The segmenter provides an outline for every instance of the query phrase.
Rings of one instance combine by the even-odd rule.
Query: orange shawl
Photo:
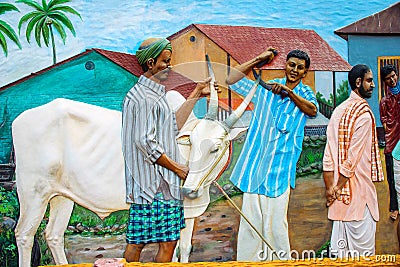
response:
[[[355,121],[356,121],[358,117],[367,112],[370,114],[372,121],[372,137],[371,160],[372,164],[371,171],[371,180],[375,182],[384,180],[379,151],[378,142],[375,123],[375,119],[371,110],[366,100],[364,99],[354,103],[347,107],[345,111],[340,120],[339,127],[339,140],[338,144],[339,144],[338,154],[339,160],[339,164],[341,164],[346,160],[348,155],[348,151],[354,130]],[[344,204],[349,204],[351,200],[351,193],[350,184],[348,180],[345,185],[342,189],[341,195],[338,199],[343,201]]]

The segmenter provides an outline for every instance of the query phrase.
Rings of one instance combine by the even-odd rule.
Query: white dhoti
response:
[[[397,199],[399,208],[400,210],[400,160],[398,160],[394,158],[393,161],[394,179],[395,187],[397,194]]]
[[[334,221],[333,224],[331,239],[331,256],[341,258],[352,258],[375,255],[375,244],[376,222],[373,218],[367,206],[365,208],[363,220],[359,221]]]
[[[244,214],[255,227],[265,238],[272,249],[268,247],[242,216],[241,218],[238,235],[237,254],[237,261],[253,261],[257,262],[265,260],[286,259],[290,259],[290,247],[288,229],[287,213],[289,200],[290,187],[286,192],[279,197],[271,198],[263,195],[244,193],[243,198],[242,211]]]

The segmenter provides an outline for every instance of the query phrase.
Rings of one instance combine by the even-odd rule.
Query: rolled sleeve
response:
[[[156,146],[152,151],[146,151],[145,161],[149,163],[150,164],[155,164],[155,163],[161,156],[164,152],[162,148],[160,146]]]
[[[329,143],[327,143],[324,153],[323,160],[323,171],[334,171],[334,164],[331,153],[331,150],[329,146]]]
[[[351,160],[345,160],[342,165],[339,166],[339,172],[344,176],[348,178],[350,178],[354,175],[355,169],[354,165]]]
[[[315,105],[318,114],[319,106],[319,105],[315,95],[312,89],[308,86],[304,86],[303,95],[301,95],[304,99],[310,102]],[[306,117],[311,118],[315,118],[316,116],[317,115],[313,116],[306,115]]]
[[[230,85],[229,88],[235,92],[243,96],[246,96],[249,92],[254,83],[254,82],[245,77],[243,78],[234,84]]]

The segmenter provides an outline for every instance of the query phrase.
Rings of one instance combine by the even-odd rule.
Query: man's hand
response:
[[[397,210],[393,210],[395,211],[390,211],[390,219],[393,221],[395,221],[397,218],[399,214],[399,211]]]
[[[262,53],[256,57],[256,61],[259,62],[255,66],[259,68],[266,64],[270,63],[273,59],[275,55],[273,52],[275,50],[276,52],[276,49],[272,47],[268,47],[267,50]]]
[[[195,90],[198,94],[200,96],[205,96],[210,95],[211,90],[209,84],[212,79],[210,76],[203,81],[197,83]],[[215,80],[214,85],[214,89],[218,91],[218,84]]]
[[[165,154],[163,154],[157,159],[156,164],[157,164],[170,170],[177,174],[180,179],[185,180],[189,172],[189,167],[187,166],[172,160]]]
[[[179,130],[182,128],[185,123],[199,98],[201,97],[210,95],[211,91],[210,90],[210,82],[212,79],[210,76],[203,81],[198,82],[195,88],[191,93],[187,99],[176,112],[176,117],[177,125]],[[218,85],[215,81],[214,86],[216,90],[218,89]]]
[[[305,99],[299,95],[294,93],[292,89],[285,85],[277,83],[267,83],[267,85],[271,87],[271,91],[275,94],[280,94],[282,98],[289,97],[300,110],[307,115],[311,117],[315,117],[317,114],[317,109],[315,105],[311,102]]]
[[[327,207],[331,206],[334,201],[336,200],[336,194],[334,189],[335,187],[333,186],[327,189],[326,190],[325,194],[326,198],[326,205]]]
[[[177,163],[176,170],[175,168],[175,173],[177,174],[180,179],[185,180],[189,172],[189,167],[185,165]]]
[[[272,47],[268,47],[267,50],[255,57],[244,63],[232,68],[226,80],[227,85],[231,85],[235,83],[244,77],[255,67],[260,68],[264,65],[270,63],[273,59],[275,55],[274,50],[276,54],[278,52]]]
[[[337,199],[339,199],[341,195],[342,189],[337,186],[333,186],[328,189],[326,189],[326,191],[327,207],[331,206],[333,202]]]
[[[277,83],[266,83],[271,86],[271,90],[274,94],[278,94],[286,96],[293,90],[283,84]]]

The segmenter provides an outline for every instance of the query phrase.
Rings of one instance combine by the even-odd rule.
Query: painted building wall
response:
[[[7,163],[9,159],[12,144],[11,137],[11,123],[19,114],[28,109],[47,103],[56,98],[66,98],[100,106],[116,110],[121,110],[123,98],[127,92],[137,81],[137,77],[115,64],[96,52],[91,53],[56,67],[44,73],[9,88],[4,91],[0,92],[0,103],[2,107],[7,104],[6,113],[7,111],[5,125],[0,129],[0,163]],[[84,67],[88,61],[94,62],[94,69],[89,70]],[[0,114],[1,119],[3,114]]]
[[[376,89],[371,97],[368,101],[374,113],[376,120],[377,127],[382,127],[382,124],[379,118],[379,99],[378,88],[379,84],[378,77],[378,56],[400,56],[400,36],[370,36],[348,35],[348,53],[349,63],[353,66],[357,64],[365,64],[371,67],[372,72],[373,72]]]
[[[178,68],[177,71],[195,81],[201,80],[208,76],[207,66],[205,62],[205,54],[209,55],[211,62],[216,62],[222,65],[213,64],[213,68],[215,73],[216,78],[218,81],[222,91],[219,96],[223,98],[227,97],[225,80],[227,76],[227,56],[226,52],[208,38],[196,28],[192,28],[187,32],[182,34],[171,40],[172,45],[174,50],[172,58],[172,64],[174,68]]]
[[[207,65],[204,63],[197,63],[205,61],[205,55],[208,54],[213,65],[214,72],[219,85],[220,91],[219,98],[224,99],[228,99],[228,87],[225,81],[228,74],[228,65],[235,68],[239,63],[235,60],[225,51],[196,28],[192,28],[186,32],[185,32],[171,40],[172,45],[174,50],[172,60],[172,65],[174,66],[174,70],[186,76],[195,81],[203,79],[208,76]],[[276,70],[264,70],[262,73],[262,77],[265,81],[286,76],[283,70],[285,66],[282,66],[282,69]],[[314,71],[310,71],[307,76],[303,79],[303,82],[311,87],[315,92],[315,78]],[[233,99],[232,106],[234,109],[237,103],[241,102],[234,99],[242,99],[239,95],[231,91],[231,98]],[[254,79],[252,74],[250,73],[248,78]]]

